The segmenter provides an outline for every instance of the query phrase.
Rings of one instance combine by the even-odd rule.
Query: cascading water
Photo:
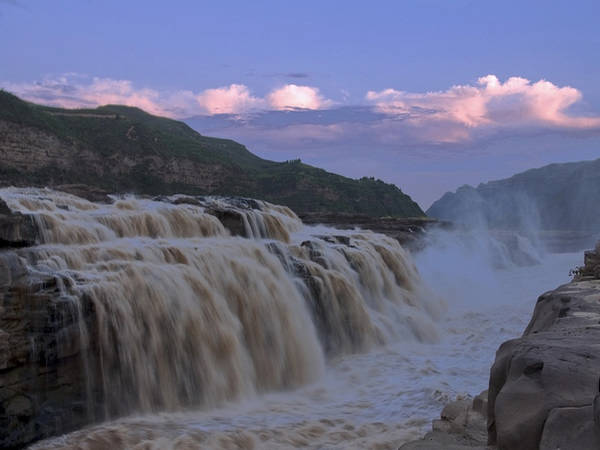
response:
[[[292,388],[315,380],[322,375],[326,359],[397,340],[432,341],[437,337],[432,319],[443,309],[441,301],[424,288],[410,257],[394,239],[367,232],[345,232],[323,228],[308,228],[287,208],[252,200],[176,196],[154,199],[115,196],[109,204],[94,203],[63,193],[49,190],[1,188],[0,197],[13,211],[32,216],[41,237],[38,245],[16,250],[31,272],[51,273],[57,280],[61,295],[72,299],[78,309],[83,302],[90,302],[95,320],[91,327],[79,321],[81,344],[88,369],[88,390],[101,388],[100,398],[109,417],[131,412],[170,411],[192,406],[213,407],[233,399],[252,397],[255,393]],[[231,236],[232,232],[249,238]]]

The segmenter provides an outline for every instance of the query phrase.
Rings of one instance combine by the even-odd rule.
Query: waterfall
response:
[[[313,381],[323,373],[326,359],[398,340],[434,341],[437,337],[434,320],[443,308],[442,302],[425,288],[408,253],[392,238],[365,231],[343,231],[319,227],[306,227],[290,209],[251,199],[177,196],[152,198],[112,197],[108,203],[95,203],[60,192],[44,189],[0,188],[0,197],[12,211],[30,216],[38,229],[37,244],[14,250],[29,272],[53,275],[60,295],[74,300],[76,316],[89,306],[93,311],[93,323],[78,322],[88,384],[96,387],[108,417],[135,411],[177,410],[191,406],[210,407],[265,391],[288,389]]]

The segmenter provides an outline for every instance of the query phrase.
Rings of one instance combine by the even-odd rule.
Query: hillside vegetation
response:
[[[202,136],[182,122],[151,115],[137,108],[115,105],[73,110],[42,106],[26,102],[7,92],[0,90],[0,185],[29,185],[76,189],[80,195],[104,193],[132,193],[153,195],[176,193],[224,195],[233,195],[257,198],[289,206],[297,212],[347,212],[396,217],[425,216],[421,208],[397,187],[372,178],[351,179],[296,161],[278,163],[260,158],[240,144],[231,140]]]

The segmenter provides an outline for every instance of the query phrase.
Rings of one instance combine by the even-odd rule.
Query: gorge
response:
[[[510,249],[500,246],[488,254],[444,227],[426,233],[436,242],[410,256],[394,239],[363,230],[306,226],[287,208],[249,199],[180,195],[157,197],[112,196],[103,204],[48,189],[2,188],[2,214],[2,370],[3,445],[15,447],[101,421],[99,425],[35,444],[33,448],[287,448],[291,447],[394,448],[426,431],[430,421],[448,400],[485,390],[495,348],[524,329],[533,297],[563,281],[582,256],[578,253],[544,255],[537,265],[494,267],[500,250],[510,262]]]

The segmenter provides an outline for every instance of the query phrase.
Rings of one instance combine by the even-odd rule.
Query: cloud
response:
[[[366,99],[379,111],[393,117],[403,120],[403,127],[412,128],[408,134],[420,134],[423,141],[442,142],[458,142],[470,139],[478,133],[498,132],[509,129],[541,128],[560,129],[600,129],[600,117],[573,116],[568,114],[568,109],[583,98],[577,89],[568,86],[560,87],[544,79],[534,83],[522,77],[510,77],[503,84],[494,74],[479,78],[477,85],[457,85],[445,91],[422,93],[410,93],[393,89],[367,92]]]
[[[182,118],[198,115],[215,115],[220,114],[243,115],[257,111],[299,109],[315,110],[329,107],[333,102],[323,97],[315,87],[288,84],[271,92],[264,98],[254,95],[246,85],[236,84],[194,92],[189,90],[165,91],[135,86],[132,81],[93,77],[75,73],[67,73],[57,77],[48,77],[41,81],[30,83],[22,83],[0,82],[1,87],[27,100],[48,105],[70,108],[89,108],[107,104],[120,104],[142,108],[152,114],[176,118]]]
[[[289,84],[271,92],[267,97],[267,99],[272,109],[277,110],[306,109],[312,110],[323,109],[331,106],[333,102],[324,98],[320,93],[318,88],[307,86],[300,86],[293,84]]]
[[[571,108],[582,101],[582,93],[571,86],[558,86],[547,80],[532,82],[522,77],[512,77],[503,82],[493,75],[482,76],[474,85],[457,85],[443,91],[414,93],[393,89],[366,92],[366,105],[354,107],[333,102],[313,86],[285,84],[262,96],[254,93],[244,84],[233,84],[199,91],[185,90],[168,91],[136,86],[132,81],[95,77],[74,73],[68,73],[33,83],[18,83],[0,82],[0,86],[30,101],[69,108],[92,107],[107,104],[122,104],[141,108],[153,114],[175,118],[231,116],[233,121],[227,127],[251,127],[245,131],[261,134],[279,145],[288,138],[303,144],[363,141],[375,146],[402,147],[436,145],[476,145],[492,138],[537,133],[598,133],[600,129],[600,116],[573,114]],[[347,92],[342,94],[343,103],[349,101]]]

